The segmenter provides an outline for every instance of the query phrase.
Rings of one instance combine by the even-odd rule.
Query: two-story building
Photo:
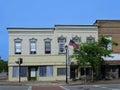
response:
[[[12,28],[10,27],[6,29],[8,29],[9,39],[9,54],[8,65],[9,71],[8,75],[9,81],[18,81],[19,79],[19,73],[20,73],[21,81],[37,80],[38,81],[46,81],[65,80],[66,78],[66,64],[65,45],[68,45],[69,53],[70,56],[73,52],[73,47],[69,46],[69,42],[71,39],[78,43],[89,41],[94,39],[96,42],[98,39],[98,29],[96,25],[55,25],[55,27],[51,28]],[[21,65],[20,72],[19,71],[19,67],[17,63],[16,62],[21,58],[23,59],[23,63]],[[79,78],[80,76],[80,70],[76,69],[75,68],[74,74]],[[78,77],[77,75],[78,73]]]
[[[106,36],[106,38],[107,38],[114,41],[118,43],[118,46],[114,46],[110,43],[108,46],[109,51],[110,50],[113,50],[113,53],[110,55],[114,57],[107,57],[103,59],[107,62],[108,66],[105,66],[104,72],[105,76],[111,79],[116,79],[120,78],[120,20],[95,20],[97,21],[93,24],[98,26],[98,33],[99,37],[102,35]]]

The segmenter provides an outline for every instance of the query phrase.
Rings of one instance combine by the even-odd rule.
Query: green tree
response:
[[[100,47],[105,47],[103,48],[107,49],[108,44],[112,43],[110,44],[117,46],[118,44],[118,43],[113,41],[109,39],[106,39],[106,37],[102,35],[99,40],[98,42],[99,42]]]
[[[116,45],[118,44],[114,42],[105,38],[103,35],[99,40],[98,42],[84,43],[79,44],[77,49],[74,49],[74,54],[73,52],[72,58],[76,58],[74,59],[77,60],[77,64],[78,64],[80,68],[81,66],[85,68],[85,67],[89,66],[88,65],[92,67],[93,72],[95,73],[95,77],[98,77],[100,75],[101,67],[101,66],[105,64],[103,57],[111,57],[110,55],[112,52],[112,50],[107,50],[107,45],[110,43],[114,44],[112,45]]]
[[[0,61],[0,73],[3,72],[7,72],[8,70],[8,66],[7,61],[2,60],[1,58]]]

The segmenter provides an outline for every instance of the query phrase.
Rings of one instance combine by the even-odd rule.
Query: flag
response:
[[[72,48],[78,48],[78,45],[72,40],[70,40],[69,45],[72,46],[74,47]]]

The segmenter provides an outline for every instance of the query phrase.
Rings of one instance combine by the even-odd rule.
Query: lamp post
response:
[[[69,68],[68,63],[69,65],[68,57],[69,59],[68,52],[68,46],[66,44],[65,48],[66,52],[66,82],[68,85],[69,81],[69,74],[68,76],[69,72],[68,73],[69,69],[68,71]]]

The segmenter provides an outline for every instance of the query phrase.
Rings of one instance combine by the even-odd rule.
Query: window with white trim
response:
[[[107,46],[107,50],[112,50],[112,43],[109,43]],[[109,40],[112,40],[112,36],[106,36],[105,38]]]
[[[36,54],[36,45],[37,39],[32,38],[31,40],[30,38],[30,54]]]
[[[81,38],[77,36],[76,36],[71,39],[77,44],[79,44],[81,42]]]
[[[16,39],[14,39],[15,45],[15,54],[21,54],[22,52],[22,39],[18,38]]]
[[[51,54],[51,39],[47,38],[48,39],[44,39],[45,45],[45,54]]]
[[[95,38],[91,36],[87,37],[87,40],[85,40],[89,43],[95,42]]]
[[[65,48],[66,38],[62,36],[58,38],[59,48],[59,53],[61,54],[65,53]]]

